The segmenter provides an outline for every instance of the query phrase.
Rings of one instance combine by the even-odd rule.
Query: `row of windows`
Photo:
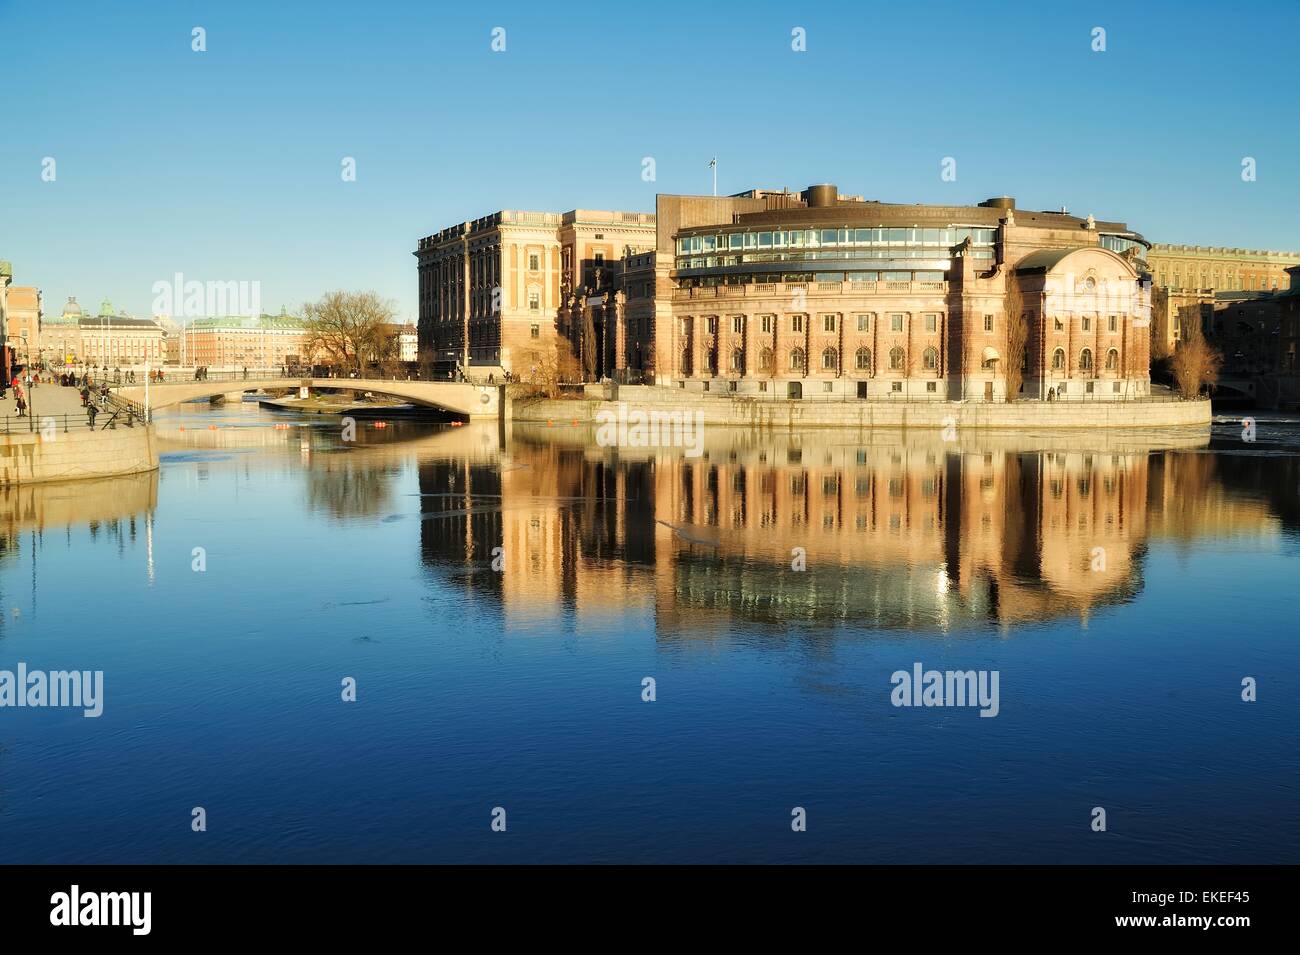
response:
[[[969,237],[975,245],[992,246],[995,240],[996,228],[953,227],[949,228],[921,228],[811,229],[724,233],[715,235],[680,237],[676,243],[679,254],[705,253],[726,250],[852,246],[862,247],[885,246],[919,246],[944,249],[960,244]]]
[[[835,312],[820,315],[821,330],[826,333],[835,333],[839,331],[840,316]],[[908,313],[889,313],[890,331],[904,332]],[[868,332],[875,317],[873,312],[853,316],[858,332]],[[940,313],[924,313],[922,317],[925,331],[937,332],[941,317]],[[771,334],[778,317],[774,315],[761,315],[759,319],[761,333]],[[790,316],[790,332],[801,333],[805,330],[805,322],[808,316],[797,314]],[[742,315],[730,316],[732,334],[744,334],[747,316]],[[717,334],[718,316],[705,316],[704,327],[706,334]],[[690,317],[679,318],[679,330],[682,335],[690,337],[692,321]],[[985,315],[985,331],[992,331],[993,316]]]
[[[821,352],[821,370],[839,371],[839,350],[829,346]],[[802,348],[793,348],[788,355],[788,369],[793,372],[806,371],[806,354]],[[871,348],[856,349],[853,366],[860,371],[870,371],[873,367]],[[900,347],[893,347],[889,353],[888,367],[895,372],[906,368],[906,351]],[[939,362],[939,351],[933,347],[927,347],[922,353],[922,370],[937,371]],[[745,350],[737,348],[730,352],[730,371],[742,373],[745,369]],[[1091,349],[1085,348],[1080,352],[1078,371],[1089,372],[1094,371],[1094,357]],[[771,348],[764,348],[759,352],[758,371],[770,371],[773,366],[774,354]],[[1119,365],[1119,353],[1115,348],[1106,352],[1104,367],[1107,372],[1117,372]],[[1056,371],[1065,371],[1066,355],[1062,348],[1053,350],[1051,368]],[[683,351],[682,362],[683,367],[691,366],[691,353],[689,348]],[[711,353],[705,355],[705,369],[713,372]]]
[[[821,352],[821,369],[829,371],[838,371],[840,367],[839,350],[829,346]],[[788,367],[791,372],[802,372],[806,370],[807,355],[802,348],[795,348],[788,353]],[[871,348],[862,347],[856,350],[854,357],[854,367],[860,371],[870,371],[873,367]],[[938,370],[939,352],[935,347],[927,347],[922,354],[922,369],[930,371]],[[889,353],[889,369],[902,371],[906,365],[906,351],[900,347],[894,347]],[[771,348],[763,348],[758,355],[758,371],[769,371],[773,368],[774,354]],[[730,354],[730,371],[743,373],[745,369],[745,357],[743,349],[734,349]],[[711,353],[705,355],[705,369],[713,372]],[[690,351],[683,352],[683,367],[690,367]]]

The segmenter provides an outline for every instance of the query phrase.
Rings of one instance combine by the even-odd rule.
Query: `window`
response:
[[[827,347],[822,354],[822,370],[834,371],[838,371],[838,350],[832,347]]]
[[[533,290],[528,292],[528,306],[530,310],[536,311],[540,310],[540,292]]]
[[[924,316],[925,330],[931,332],[937,331],[938,314],[930,313]]]
[[[706,323],[706,334],[716,334],[717,328],[717,316],[708,316],[705,321]]]
[[[1117,330],[1117,315],[1110,315],[1108,318],[1108,331],[1114,334]]]
[[[791,328],[794,333],[802,333],[804,328],[803,315],[795,315],[791,317]]]
[[[1051,366],[1054,371],[1063,371],[1065,366],[1065,354],[1063,349],[1059,348],[1053,351]]]
[[[529,263],[528,267],[530,271],[539,271],[539,255],[534,253],[535,254],[529,254]]]
[[[858,349],[855,356],[855,364],[857,369],[863,371],[869,371],[871,368],[871,359],[872,357],[870,348],[863,347]]]
[[[1081,317],[1082,330],[1086,332],[1091,330],[1091,317],[1086,315]]]
[[[865,314],[856,315],[857,321],[857,330],[860,332],[865,332],[869,331],[869,315]]]
[[[984,314],[984,332],[993,332],[993,315],[989,314]]]
[[[770,334],[773,329],[773,322],[774,316],[768,315],[764,315],[761,319],[761,326],[762,332]]]
[[[926,386],[927,392],[932,393],[937,393],[937,383],[933,381],[928,381],[930,382],[926,382]]]
[[[600,266],[604,264],[604,252],[595,252],[593,258],[595,266]]]
[[[744,315],[737,315],[732,317],[732,330],[734,334],[743,334],[744,330]]]
[[[540,337],[540,326],[535,323],[530,326],[530,337],[536,339]]]
[[[1115,349],[1109,349],[1106,355],[1105,364],[1105,370],[1109,372],[1115,372],[1118,368],[1118,351]]]
[[[824,332],[833,333],[836,331],[837,323],[837,316],[833,314],[823,315],[823,322]]]
[[[933,347],[927,347],[923,353],[923,369],[932,371],[937,369],[938,355],[937,349]]]
[[[773,356],[771,348],[764,348],[760,351],[759,360],[759,369],[762,371],[770,371],[772,367],[772,360]]]
[[[1086,348],[1081,351],[1079,366],[1080,370],[1084,372],[1091,372],[1093,368],[1093,355],[1090,349]]]
[[[730,371],[737,373],[743,373],[744,365],[743,353],[742,349],[737,348],[732,350],[730,358]]]
[[[905,358],[904,350],[900,347],[895,347],[890,352],[890,366],[891,370],[902,370],[904,366]]]
[[[1054,317],[1054,330],[1058,332],[1063,331],[1064,327],[1063,323],[1059,317]]]
[[[823,391],[826,393],[833,393],[834,385],[833,381],[824,381],[823,384]]]
[[[803,350],[799,348],[795,348],[790,353],[789,366],[791,371],[803,371],[806,363],[805,354]]]
[[[689,317],[684,317],[679,320],[679,330],[681,335],[685,336],[689,336],[691,330],[690,325],[691,321]]]
[[[902,392],[902,381],[895,381],[891,383],[891,392],[898,393]]]
[[[895,332],[901,332],[904,328],[904,315],[900,313],[896,313],[890,315],[891,326],[891,330]]]

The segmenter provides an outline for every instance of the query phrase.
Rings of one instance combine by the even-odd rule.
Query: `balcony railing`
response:
[[[707,286],[676,289],[673,293],[674,300],[681,301],[718,298],[753,297],[792,295],[796,293],[865,294],[924,293],[935,293],[946,294],[949,283],[942,281],[864,281],[820,282],[809,283],[757,283]]]

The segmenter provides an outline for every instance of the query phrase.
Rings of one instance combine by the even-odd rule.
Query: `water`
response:
[[[398,421],[343,444],[332,419],[295,420],[245,407],[220,412],[190,407],[159,422],[164,462],[158,475],[0,492],[0,668],[103,670],[106,702],[98,720],[69,709],[0,708],[0,862],[638,861],[1129,862],[1300,862],[1296,741],[1300,672],[1295,636],[1300,422],[1260,417],[1257,442],[1243,444],[1236,419],[1219,420],[1212,434],[969,435],[945,445],[937,435],[709,433],[703,458],[673,450],[608,452],[575,426],[455,427]],[[892,707],[891,673],[924,668],[998,671],[1001,711],[992,719],[969,707]],[[1258,703],[1242,702],[1242,678],[1258,680]],[[807,832],[791,832],[792,808],[807,810]],[[493,807],[506,809],[507,832],[490,831]],[[206,809],[207,832],[191,831],[192,808]],[[345,677],[356,679],[358,702],[340,700]],[[1089,828],[1096,806],[1107,810],[1107,832]],[[642,702],[642,678],[655,678],[656,701]]]

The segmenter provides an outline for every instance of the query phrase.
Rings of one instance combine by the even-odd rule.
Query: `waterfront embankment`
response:
[[[46,383],[29,391],[31,415],[18,418],[11,393],[0,409],[0,420],[5,424],[0,431],[0,486],[8,487],[47,482],[110,477],[156,470],[160,466],[154,429],[137,421],[128,425],[124,415],[110,425],[114,411],[111,407],[99,413],[95,428],[91,428],[77,389]]]
[[[1177,400],[1058,402],[937,402],[755,398],[689,394],[681,390],[644,386],[623,386],[610,393],[611,398],[555,399],[510,398],[507,412],[512,421],[583,423],[596,422],[601,411],[611,415],[634,413],[685,413],[707,425],[766,430],[796,430],[809,427],[855,429],[892,428],[937,430],[949,427],[1000,430],[1032,429],[1041,430],[1135,429],[1181,427],[1207,428],[1211,420],[1210,402]]]

